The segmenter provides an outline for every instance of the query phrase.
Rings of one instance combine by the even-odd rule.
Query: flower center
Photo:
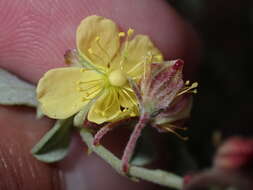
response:
[[[120,87],[124,85],[127,81],[126,75],[125,75],[123,71],[119,70],[116,70],[112,71],[109,75],[109,81],[111,85]]]

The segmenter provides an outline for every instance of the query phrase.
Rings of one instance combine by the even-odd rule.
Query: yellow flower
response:
[[[133,37],[134,29],[129,29],[127,33],[119,32],[115,23],[108,19],[98,16],[93,15],[86,18],[81,22],[77,30],[76,37],[77,49],[81,59],[88,62],[89,67],[78,68],[78,67],[59,68],[50,70],[40,79],[37,89],[37,98],[41,105],[41,108],[44,114],[52,118],[59,119],[65,119],[77,113],[85,106],[92,104],[89,110],[87,117],[89,121],[99,124],[106,122],[119,120],[124,118],[138,115],[139,113],[136,97],[128,82],[129,77],[133,80],[138,81],[143,75],[145,64],[153,62],[162,62],[162,56],[158,49],[153,44],[147,36],[143,35],[137,35]]]

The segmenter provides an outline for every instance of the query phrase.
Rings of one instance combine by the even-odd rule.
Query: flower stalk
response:
[[[124,172],[128,173],[129,167],[129,162],[133,153],[138,139],[141,135],[141,133],[145,126],[146,126],[150,119],[150,117],[148,113],[144,112],[140,117],[138,122],[135,127],[133,132],[132,133],[125,149],[124,152],[122,159],[122,168]]]
[[[95,153],[114,168],[118,173],[124,176],[129,176],[136,181],[136,179],[140,179],[164,186],[176,189],[182,189],[183,184],[183,180],[181,177],[174,174],[162,170],[154,169],[148,169],[140,167],[134,166],[130,166],[127,174],[121,171],[122,165],[122,161],[119,159],[108,150],[102,146],[101,145],[97,146],[93,145],[94,138],[93,138],[92,134],[88,129],[84,128],[80,130],[80,134],[83,140],[91,151]]]

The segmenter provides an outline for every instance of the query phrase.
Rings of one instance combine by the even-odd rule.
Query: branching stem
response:
[[[141,168],[143,167],[130,166],[128,174],[130,177],[144,180],[152,182],[160,185],[169,187],[177,189],[182,189],[182,178],[172,173],[171,173],[161,170],[155,169],[157,170]],[[126,175],[122,170],[122,164],[121,160],[120,160],[108,150],[102,146],[101,145],[95,146],[93,144],[94,139],[91,133],[88,129],[83,128],[80,132],[82,138],[85,143],[87,144],[88,148],[99,156],[105,161],[113,167],[116,171],[122,175],[126,176]]]

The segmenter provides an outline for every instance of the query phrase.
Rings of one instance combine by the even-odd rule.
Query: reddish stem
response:
[[[140,136],[143,129],[146,125],[148,122],[150,117],[148,113],[143,113],[140,117],[140,118],[134,129],[134,130],[131,135],[126,147],[124,151],[124,153],[122,159],[122,168],[123,172],[127,173],[129,169],[129,162],[132,155],[134,151],[136,144],[137,141]]]
[[[135,117],[130,117],[132,118],[128,118],[120,120],[115,122],[109,123],[107,124],[98,131],[94,137],[93,145],[97,145],[100,144],[100,141],[103,137],[105,135],[114,128],[121,125],[126,123],[129,122],[133,121],[137,118]]]
[[[100,144],[100,141],[104,135],[108,133],[108,132],[112,130],[113,126],[112,127],[111,123],[110,123],[106,125],[99,130],[94,137],[93,145],[97,145]]]

